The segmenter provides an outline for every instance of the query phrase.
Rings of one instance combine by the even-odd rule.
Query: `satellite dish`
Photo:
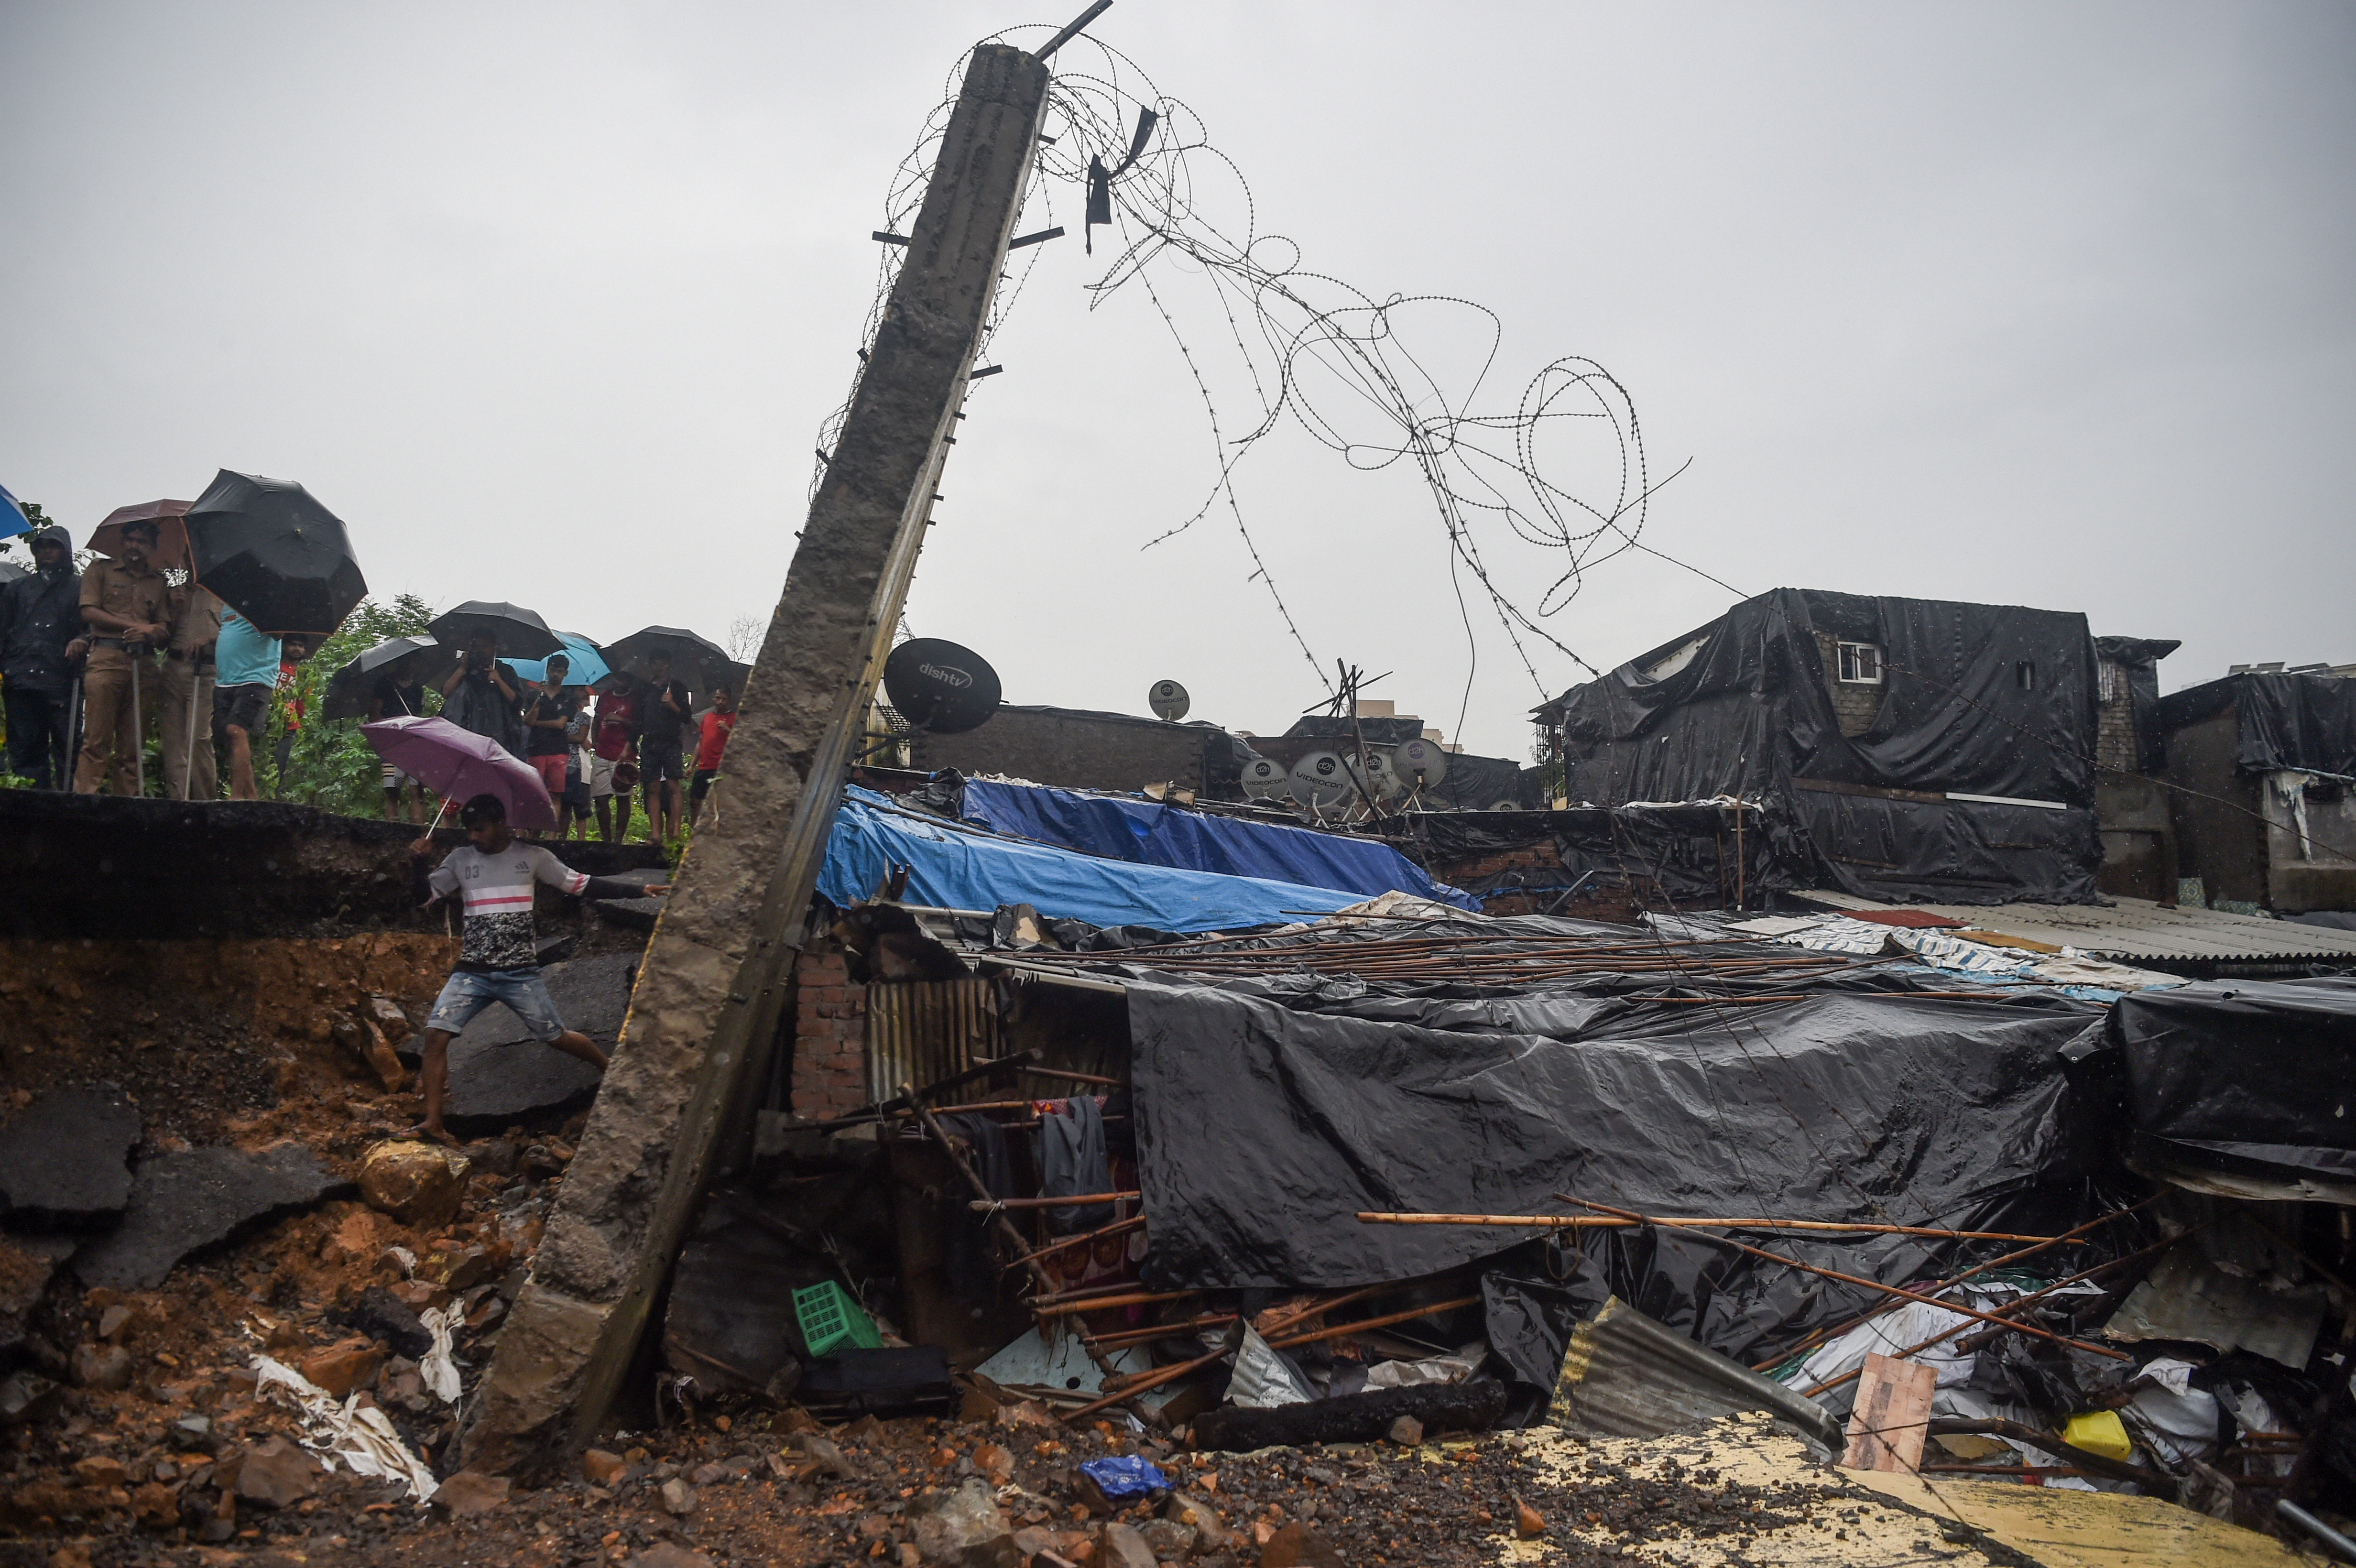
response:
[[[1427,740],[1419,738],[1400,742],[1391,750],[1391,767],[1399,779],[1409,787],[1428,787],[1438,784],[1445,776],[1447,769],[1447,754],[1440,746]]]
[[[1493,812],[1516,812],[1524,809],[1516,800],[1505,799],[1492,803],[1486,809]]]
[[[1290,777],[1292,797],[1320,813],[1340,805],[1355,793],[1348,768],[1338,754],[1330,751],[1314,751],[1301,757],[1291,768]]]
[[[959,733],[975,729],[990,720],[1000,704],[1001,690],[996,672],[975,652],[941,639],[917,638],[894,648],[884,666],[884,683],[890,703],[912,727],[937,734]]]
[[[1402,784],[1392,764],[1389,753],[1380,748],[1367,747],[1365,754],[1365,763],[1363,775],[1355,756],[1344,755],[1352,777],[1369,797],[1386,801],[1397,797],[1404,792]]]
[[[1289,795],[1290,774],[1283,765],[1264,756],[1254,756],[1244,763],[1241,772],[1242,786],[1248,797],[1256,800],[1282,799]]]
[[[1151,709],[1159,718],[1167,721],[1175,721],[1183,718],[1190,707],[1190,697],[1183,686],[1173,680],[1162,680],[1153,684],[1149,692],[1149,703]]]

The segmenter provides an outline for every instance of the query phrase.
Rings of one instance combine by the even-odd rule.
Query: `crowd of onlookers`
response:
[[[49,523],[29,535],[33,570],[0,584],[0,695],[8,772],[36,788],[219,799],[225,773],[229,799],[257,799],[253,751],[277,724],[276,774],[283,790],[290,753],[307,717],[295,671],[313,650],[305,639],[268,637],[196,582],[173,583],[156,566],[157,525],[137,520],[123,525],[116,551],[77,571],[68,530]],[[540,681],[523,679],[487,635],[463,650],[438,650],[403,661],[376,681],[368,698],[370,720],[431,713],[497,742],[537,771],[559,809],[558,837],[586,836],[593,817],[603,839],[627,838],[637,801],[643,796],[649,837],[667,842],[699,814],[735,720],[734,691],[714,681],[701,706],[659,656],[641,677],[616,670],[591,688],[571,682],[568,656],[551,655]],[[433,807],[422,785],[388,764],[382,773],[384,816],[423,822]],[[144,751],[150,735],[158,742],[161,778],[149,779]]]

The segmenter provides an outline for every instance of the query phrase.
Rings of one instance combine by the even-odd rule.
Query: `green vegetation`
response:
[[[397,636],[426,636],[434,609],[412,594],[402,593],[387,602],[364,600],[297,670],[295,686],[306,715],[288,755],[284,778],[279,778],[275,753],[290,715],[290,704],[284,690],[274,703],[267,735],[255,748],[256,784],[262,795],[355,816],[378,816],[382,809],[381,763],[359,731],[362,718],[323,720],[326,688],[334,672],[371,646]],[[428,687],[427,711],[438,709],[439,699]]]

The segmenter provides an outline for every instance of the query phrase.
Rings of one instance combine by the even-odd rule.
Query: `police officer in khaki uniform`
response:
[[[218,774],[212,725],[215,684],[214,654],[222,602],[192,581],[179,593],[181,603],[161,672],[157,707],[162,751],[162,766],[169,799],[210,801],[219,797]]]
[[[91,634],[83,686],[84,741],[74,780],[75,793],[94,794],[102,773],[108,773],[116,795],[140,794],[142,738],[138,727],[161,694],[153,650],[169,645],[178,598],[149,560],[159,537],[155,522],[143,519],[123,524],[120,557],[95,562],[81,577],[80,614]]]

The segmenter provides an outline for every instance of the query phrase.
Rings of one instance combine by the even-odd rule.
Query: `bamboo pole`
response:
[[[1979,1239],[2057,1244],[2070,1240],[2066,1237],[2042,1237],[2003,1232],[1904,1226],[1873,1222],[1783,1221],[1762,1218],[1657,1218],[1642,1221],[1626,1218],[1598,1220],[1581,1216],[1515,1216],[1359,1211],[1355,1217],[1363,1222],[1403,1224],[1451,1224],[1542,1228],[1633,1228],[1644,1223],[1673,1228],[1765,1230],[1814,1232],[1900,1234],[1948,1239]]]
[[[1145,1222],[1145,1217],[1141,1214],[1119,1221],[1088,1232],[1058,1239],[1046,1246],[1001,1265],[1001,1272],[1069,1249],[1141,1227]]]
[[[1478,1304],[1483,1297],[1475,1295],[1429,1306],[1412,1308],[1369,1319],[1356,1320],[1299,1335],[1280,1339],[1270,1335],[1263,1337],[1272,1349],[1285,1349],[1361,1332],[1366,1332]]]
[[[969,1205],[975,1212],[989,1212],[1000,1210],[1027,1210],[1055,1207],[1084,1206],[1115,1201],[1141,1200],[1141,1191],[1130,1191],[1056,1197],[1047,1196],[1032,1198],[986,1199],[971,1200]]]

